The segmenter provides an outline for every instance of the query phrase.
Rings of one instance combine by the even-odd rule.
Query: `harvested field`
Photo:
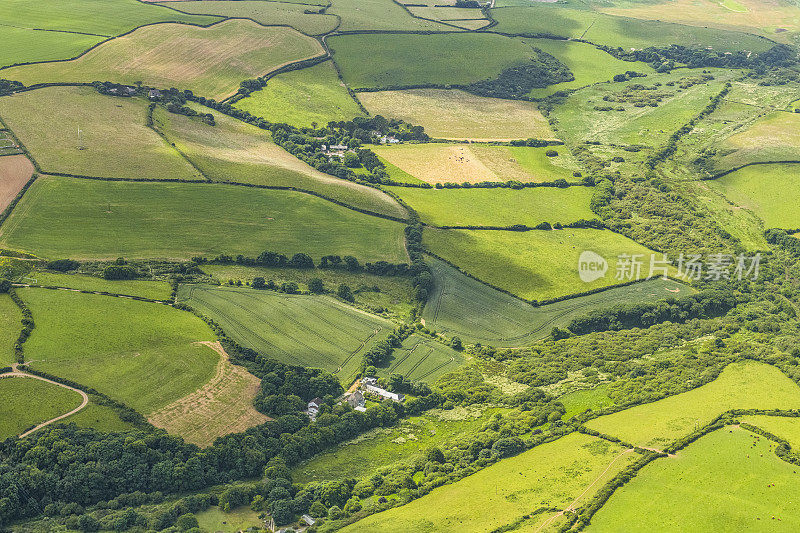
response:
[[[28,158],[24,155],[0,156],[0,211],[5,210],[18,194],[23,187],[30,179],[34,172],[34,167]]]
[[[170,433],[182,436],[186,441],[202,446],[210,446],[216,438],[231,433],[238,433],[271,419],[253,408],[253,400],[259,388],[260,380],[241,366],[233,365],[219,342],[203,342],[214,350],[221,356],[215,374],[210,381],[194,392],[160,409],[149,416],[149,420],[153,425],[165,429]]]
[[[551,139],[556,137],[548,123],[534,103],[477,96],[460,90],[422,89],[370,92],[359,93],[359,98],[365,107],[374,115],[382,115],[388,118],[398,118],[413,124],[422,125],[430,136],[444,139],[486,141],[505,141],[530,138]]]
[[[19,66],[3,71],[3,76],[29,85],[45,82],[88,82],[100,80],[132,84],[137,81],[163,88],[176,87],[193,90],[196,94],[218,99],[231,95],[238,90],[240,81],[261,76],[287,63],[323,54],[322,46],[315,40],[287,27],[265,27],[248,20],[229,20],[207,28],[178,24],[161,24],[142,27],[131,33],[105,43],[73,61]]]

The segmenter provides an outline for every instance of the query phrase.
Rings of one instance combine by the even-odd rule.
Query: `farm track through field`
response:
[[[422,363],[427,360],[434,351],[434,348],[427,346],[429,345],[425,343],[424,348],[428,348],[428,351],[422,358],[418,359],[416,363],[406,372],[405,376],[411,376]]]
[[[406,351],[405,355],[393,363],[387,371],[391,373],[397,369],[397,367],[407,360],[410,355],[423,343],[420,341],[415,344],[412,348]]]
[[[33,428],[19,435],[20,439],[24,438],[40,429],[66,418],[84,409],[89,404],[89,397],[84,391],[43,377],[27,373],[18,369],[18,364],[12,364],[12,372],[0,375],[0,379],[17,377],[22,378],[28,378],[37,379],[78,393],[82,398],[82,403],[76,408],[66,413],[39,424]]]
[[[418,380],[422,380],[444,368],[449,365],[455,362],[455,357],[450,355],[450,360],[443,363],[435,367],[428,371],[421,374],[417,377]]]
[[[350,360],[366,346],[368,342],[378,334],[383,328],[379,328],[374,330],[372,334],[364,340],[358,348],[354,351],[344,360],[333,374],[337,374],[348,364]]]

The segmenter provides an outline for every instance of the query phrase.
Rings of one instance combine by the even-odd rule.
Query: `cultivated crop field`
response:
[[[459,90],[425,89],[411,89],[398,91],[361,92],[358,97],[370,113],[403,120],[424,126],[427,133],[435,138],[480,141],[505,141],[530,138],[549,139],[555,137],[547,121],[534,104],[520,101],[481,97]]]
[[[82,383],[132,407],[145,414],[149,414],[195,391],[211,380],[219,359],[219,353],[198,342],[214,340],[214,334],[203,321],[191,314],[163,305],[113,297],[34,288],[20,289],[20,294],[37,318],[35,329],[25,346],[25,355],[34,369]]]
[[[73,61],[20,66],[5,70],[3,75],[30,85],[47,81],[70,82],[88,82],[99,80],[132,84],[137,81],[165,88],[180,86],[211,98],[222,99],[237,91],[240,80],[261,76],[287,63],[320,55],[323,51],[316,41],[287,27],[264,27],[248,20],[230,20],[205,28],[180,24],[160,24],[143,27],[129,34],[105,43]]]
[[[499,189],[472,188],[466,189],[427,189],[407,187],[395,187],[390,189],[418,212],[423,222],[438,226],[507,226],[522,224],[533,227],[543,222],[568,224],[581,219],[590,219],[596,217],[588,207],[592,194],[592,187],[576,187],[567,188],[547,187],[528,188],[517,190],[505,188]]]
[[[402,347],[394,352],[393,357],[386,368],[379,368],[379,374],[386,376],[393,374],[400,374],[413,381],[422,381],[433,384],[440,376],[457,369],[464,364],[465,359],[462,354],[441,343],[419,335],[413,335],[404,341]]]
[[[467,84],[494,77],[506,68],[520,64],[536,55],[533,48],[521,40],[493,34],[465,33],[427,35],[362,34],[337,36],[327,40],[346,82],[354,89],[365,88],[381,88],[425,84]]]
[[[320,368],[335,374],[343,384],[349,385],[358,370],[362,354],[391,331],[392,325],[388,320],[350,307],[329,296],[288,295],[266,290],[259,291],[247,288],[216,287],[201,285],[189,285],[180,287],[179,299],[211,317],[224,328],[228,335],[241,344],[265,353],[286,364]]]
[[[19,435],[36,425],[66,413],[78,407],[82,401],[81,396],[76,392],[36,379],[21,377],[3,377],[0,373],[0,440]]]
[[[398,218],[404,218],[407,214],[392,198],[378,190],[324,174],[288,153],[275,144],[257,127],[245,124],[196,104],[194,108],[200,113],[211,113],[215,118],[216,125],[212,127],[199,120],[171,114],[158,109],[154,112],[154,124],[206,178],[215,181],[282,187],[292,187],[302,190],[310,191],[357,208]]]
[[[147,105],[143,100],[102,96],[91,88],[51,87],[0,98],[0,117],[16,134],[45,172],[53,172],[113,178],[202,179],[200,175],[173,148],[146,125]]]
[[[11,155],[0,157],[0,175],[3,179],[0,183],[0,209],[6,209],[10,203],[14,200],[25,185],[31,178],[34,172],[34,168],[29,159],[22,155]]]
[[[426,249],[458,266],[462,271],[527,300],[546,300],[622,283],[615,278],[619,254],[641,254],[641,258],[649,260],[651,251],[622,236],[606,230],[584,229],[570,229],[546,231],[536,230],[524,232],[485,230],[445,230],[429,228],[425,231],[423,239]],[[596,252],[608,261],[608,270],[605,276],[589,283],[582,282],[578,276],[578,259],[581,253],[588,250]],[[641,277],[646,277],[648,273],[642,270]]]
[[[686,296],[692,291],[686,286],[670,280],[655,279],[538,307],[499,291],[463,274],[454,268],[435,258],[429,257],[425,260],[434,274],[434,288],[422,314],[426,326],[446,334],[458,336],[464,340],[501,347],[513,347],[529,345],[550,334],[553,327],[564,327],[575,317],[615,304],[654,301],[665,298]]]
[[[8,248],[27,251],[46,257],[55,258],[70,256],[76,258],[113,259],[121,255],[131,258],[190,258],[197,255],[240,254],[255,257],[266,249],[290,255],[300,252],[313,252],[316,257],[329,254],[354,255],[362,261],[383,260],[398,262],[406,261],[401,224],[356,212],[304,193],[260,189],[214,184],[153,184],[134,182],[116,182],[48,177],[38,179],[0,231],[0,242]],[[354,235],[349,229],[358,225],[371,228],[367,234]]]
[[[423,532],[435,522],[437,531],[456,532],[488,531],[511,523],[541,507],[563,507],[579,498],[585,501],[591,497],[593,491],[583,492],[585,487],[599,480],[593,487],[598,488],[637,456],[619,446],[590,436],[574,433],[553,442],[545,444],[486,468],[456,483],[435,489],[429,494],[404,506],[379,513],[341,530],[345,532],[369,532],[396,531]],[[543,525],[555,513],[545,512],[531,517],[532,524]],[[492,513],[484,512],[491,507]]]
[[[586,426],[604,433],[612,435],[634,444],[649,446],[662,446],[677,439],[710,422],[717,416],[730,409],[796,409],[800,404],[800,387],[775,367],[758,362],[732,363],[713,381],[696,389],[652,403],[638,406],[590,421]]]
[[[363,116],[363,112],[347,91],[346,87],[339,79],[332,63],[328,61],[308,68],[277,75],[269,80],[265,88],[236,103],[237,108],[274,122],[290,123],[302,127],[310,127],[313,123],[324,125],[331,121],[342,120],[349,120],[357,116]]]
[[[778,458],[774,453],[775,445],[765,438],[736,427],[729,426],[706,435],[672,458],[660,459],[643,468],[636,477],[617,491],[595,517],[587,530],[592,532],[624,530],[629,531],[683,531],[688,528],[694,531],[746,530],[753,531],[791,531],[800,527],[800,516],[792,502],[797,480],[797,467]]]

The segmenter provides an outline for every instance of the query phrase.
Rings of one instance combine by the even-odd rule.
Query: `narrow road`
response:
[[[82,403],[76,408],[64,414],[44,422],[27,431],[19,436],[19,438],[24,438],[36,431],[42,428],[66,418],[80,411],[88,405],[89,401],[88,395],[83,391],[46,378],[27,373],[18,369],[18,364],[12,364],[12,372],[3,374],[0,374],[0,379],[17,377],[37,379],[79,393],[82,398]]]

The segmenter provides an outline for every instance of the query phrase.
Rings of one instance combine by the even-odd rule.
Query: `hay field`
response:
[[[43,289],[28,288],[19,290],[19,294],[31,309],[37,324],[25,347],[26,358],[32,361],[31,368],[69,379],[108,395],[146,415],[197,390],[212,378],[220,356],[212,349],[196,342],[214,340],[214,334],[204,322],[190,313],[174,309],[169,306],[113,297]]]
[[[587,423],[588,427],[638,445],[662,447],[690,433],[697,428],[710,422],[717,416],[730,409],[797,409],[800,405],[800,387],[777,368],[763,363],[748,361],[729,364],[714,381],[690,391],[595,419]]]
[[[381,260],[407,262],[402,224],[359,213],[307,194],[218,184],[182,184],[101,181],[66,178],[43,177],[37,180],[0,230],[0,243],[10,249],[30,251],[47,258],[112,259],[122,256],[131,259],[160,258],[187,259],[199,255],[215,256],[222,253],[255,257],[266,249],[290,255],[303,251],[318,260],[323,254],[354,255],[362,262]]]
[[[688,286],[669,280],[655,279],[538,307],[496,290],[460,272],[447,264],[429,256],[426,260],[434,276],[434,287],[424,308],[422,317],[426,326],[451,336],[456,335],[466,342],[480,343],[502,348],[519,347],[531,344],[549,335],[553,327],[565,327],[572,319],[594,310],[622,303],[649,302],[691,294],[692,290]]]
[[[218,437],[233,433],[238,433],[271,419],[255,410],[253,402],[260,385],[260,380],[241,366],[233,365],[219,342],[205,343],[220,354],[220,359],[213,376],[210,381],[194,392],[150,414],[149,421],[157,427],[164,428],[170,433],[182,436],[186,441],[202,446],[210,446]]]
[[[628,483],[618,489],[594,517],[586,531],[673,532],[685,531],[702,532],[735,531],[796,531],[800,526],[800,514],[796,505],[797,467],[777,457],[774,452],[775,444],[765,438],[735,426],[727,426],[703,437],[678,453],[677,457],[656,460],[645,467]]]
[[[652,251],[627,238],[607,230],[577,229],[520,232],[491,230],[445,230],[426,228],[422,238],[425,248],[456,265],[465,272],[493,285],[528,300],[545,300],[614,285],[621,283],[616,278],[618,258],[619,254],[641,254],[640,260],[646,263],[639,276],[647,277],[650,255]],[[583,251],[593,251],[604,257],[608,263],[608,270],[604,277],[588,283],[581,281],[578,275],[578,258]]]
[[[137,81],[163,88],[175,87],[192,90],[197,94],[216,99],[224,98],[238,91],[240,81],[261,76],[287,63],[323,54],[322,46],[313,39],[287,27],[264,27],[249,20],[230,20],[206,28],[177,24],[161,24],[143,27],[129,34],[105,43],[74,61],[20,66],[5,70],[3,75],[29,85],[45,82],[88,82],[99,80],[131,84]]]
[[[421,89],[359,93],[359,99],[372,115],[382,115],[388,118],[398,118],[410,123],[422,125],[430,136],[444,139],[486,141],[505,141],[530,138],[549,139],[556,138],[546,118],[540,113],[535,104],[528,102],[482,97],[458,90]]]
[[[327,13],[341,17],[341,24],[337,30],[344,31],[373,30],[418,30],[446,31],[453,28],[434,22],[422,20],[413,17],[400,6],[389,0],[332,0],[332,6],[325,11]],[[387,37],[387,35],[381,35],[377,37]]]
[[[376,342],[384,338],[394,327],[390,321],[353,308],[329,296],[289,295],[267,290],[257,290],[248,288],[216,287],[208,285],[186,285],[179,288],[179,299],[214,319],[236,342],[270,356],[286,364],[320,368],[334,373],[345,386],[350,384],[360,369],[362,354]]]
[[[536,55],[533,49],[522,40],[489,33],[451,33],[430,35],[412,34],[362,34],[334,36],[327,41],[334,53],[334,59],[339,66],[346,82],[353,88],[382,88],[423,84],[467,84],[495,77],[506,68],[519,65]]]
[[[0,156],[0,211],[6,209],[33,175],[34,171],[34,167],[28,158],[23,155]]]
[[[311,127],[313,122],[322,127],[331,121],[350,120],[357,116],[364,116],[363,112],[349,94],[345,86],[339,79],[333,65],[330,60],[314,66],[277,75],[268,81],[266,87],[237,102],[234,107],[274,122],[288,123],[300,127]]]
[[[506,188],[500,189],[471,188],[467,189],[426,189],[406,187],[391,187],[390,189],[418,212],[423,222],[438,226],[508,226],[522,224],[533,227],[543,222],[568,224],[581,219],[591,219],[597,216],[588,208],[594,190],[589,187],[571,187],[567,188],[541,187],[516,190]]]
[[[101,177],[125,178],[202,179],[201,175],[155,132],[146,126],[147,103],[141,99],[119,98],[101,95],[94,88],[80,87],[49,87],[0,98],[0,117],[25,145],[44,171]]]
[[[322,173],[271,142],[268,132],[199,105],[192,105],[199,112],[212,114],[215,118],[216,125],[212,127],[199,120],[194,120],[181,115],[171,114],[160,108],[154,111],[154,124],[209,180],[297,188],[311,191],[361,209],[404,219],[408,214],[396,201],[381,191]]]
[[[717,155],[713,160],[714,168],[718,171],[723,171],[743,165],[755,162],[769,162],[792,161],[800,160],[800,114],[782,111],[773,111],[765,114],[749,126],[739,131],[716,145]]]
[[[43,422],[64,414],[78,407],[82,402],[82,398],[78,393],[59,386],[36,379],[21,377],[4,377],[0,376],[0,441],[20,434]]]
[[[338,23],[337,17],[327,14],[305,13],[313,2],[294,3],[282,1],[246,0],[193,0],[178,2],[174,1],[158,4],[171,7],[185,13],[202,14],[212,14],[228,17],[249,18],[264,25],[288,25],[299,31],[308,35],[319,35],[332,32]]]
[[[455,483],[437,488],[428,494],[405,505],[375,514],[342,529],[343,533],[406,532],[430,531],[431,525],[436,524],[435,529],[440,532],[465,533],[493,531],[513,522],[541,507],[564,508],[578,498],[578,504],[587,502],[599,488],[638,456],[624,451],[622,447],[587,435],[572,433],[550,443],[544,444],[513,457],[505,459]],[[532,516],[526,526],[543,525],[554,513],[550,512]]]

